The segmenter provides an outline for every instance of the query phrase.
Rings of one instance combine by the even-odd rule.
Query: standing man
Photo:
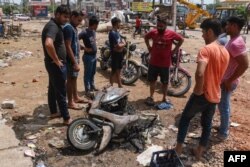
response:
[[[48,100],[48,103],[51,115],[51,118],[54,118],[62,116],[64,120],[64,124],[68,125],[70,122],[70,116],[67,108],[66,97],[66,77],[67,73],[66,68],[66,55],[67,55],[65,46],[64,41],[63,32],[61,26],[65,25],[69,21],[70,13],[70,9],[65,5],[61,5],[56,9],[55,14],[55,18],[52,18],[45,26],[42,32],[42,43],[45,56],[45,66],[49,76]],[[59,107],[60,114],[57,113],[57,103]]]
[[[246,46],[244,40],[240,34],[241,30],[245,23],[244,19],[242,19],[238,17],[232,16],[227,20],[226,31],[230,38],[229,42],[227,43],[226,48],[230,54],[230,60],[229,64],[222,81],[221,88],[221,93],[222,95],[221,100],[218,106],[220,112],[221,118],[221,123],[218,136],[219,140],[226,140],[229,134],[229,130],[230,110],[230,98],[233,90],[235,90],[239,82],[239,78],[247,69],[249,65],[249,61],[248,60]]]
[[[184,40],[180,35],[173,31],[166,29],[167,23],[166,24],[166,19],[161,18],[157,18],[157,29],[155,29],[151,31],[147,34],[145,36],[145,42],[149,52],[151,55],[149,65],[148,76],[148,80],[150,83],[150,95],[151,96],[146,99],[146,104],[152,106],[154,105],[154,101],[153,96],[155,91],[155,87],[158,76],[159,75],[161,79],[163,94],[162,102],[166,102],[167,91],[169,79],[169,70],[171,63],[171,55],[179,50],[179,48],[182,44]],[[178,41],[173,51],[172,50],[172,45],[174,41]],[[153,44],[150,47],[149,40],[152,39]]]
[[[140,18],[140,16],[139,14],[136,18],[136,22],[135,29],[133,36],[135,38],[136,33],[139,34],[141,33],[141,26],[142,22]]]
[[[222,45],[216,40],[221,31],[221,26],[219,21],[212,19],[205,19],[201,25],[202,32],[202,36],[206,44],[206,46],[201,49],[198,54],[197,61],[197,67],[196,71],[195,76],[196,83],[194,88],[193,93],[190,97],[185,107],[181,117],[179,125],[179,129],[177,137],[177,141],[176,152],[180,155],[182,151],[182,144],[183,144],[188,130],[189,124],[191,120],[198,112],[202,113],[201,117],[202,133],[199,144],[198,148],[192,150],[198,160],[200,159],[208,143],[210,135],[212,125],[212,121],[216,106],[220,100],[220,84],[229,62],[229,54],[223,45]]]
[[[81,12],[75,11],[71,11],[70,23],[66,24],[63,29],[65,43],[67,54],[67,88],[68,104],[68,108],[74,109],[77,110],[82,109],[82,107],[78,107],[75,103],[82,103],[87,102],[82,99],[78,96],[77,89],[77,81],[78,73],[80,69],[79,64],[79,58],[80,46],[79,44],[77,27],[82,21],[84,16]]]
[[[82,58],[84,65],[84,79],[85,91],[87,95],[90,95],[91,90],[92,91],[96,91],[98,90],[95,85],[94,80],[94,76],[96,72],[96,55],[97,51],[96,40],[96,32],[95,32],[97,28],[99,23],[99,19],[95,16],[91,16],[89,20],[89,25],[87,29],[83,31],[79,34],[79,39],[82,39],[84,44],[85,45],[81,48],[84,50],[84,54]]]
[[[122,86],[121,79],[121,75],[122,63],[124,55],[123,51],[125,46],[126,46],[126,43],[122,41],[122,38],[119,32],[118,31],[120,27],[121,21],[119,18],[115,17],[111,19],[111,21],[113,29],[109,32],[109,39],[111,54],[111,65],[112,71],[110,79],[110,83],[112,87],[113,85],[113,83],[116,82],[118,83],[118,87],[121,88]]]

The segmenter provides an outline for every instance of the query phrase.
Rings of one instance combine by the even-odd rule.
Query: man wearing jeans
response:
[[[49,76],[48,100],[48,103],[51,115],[51,118],[54,118],[62,116],[64,120],[64,124],[68,125],[70,122],[70,118],[69,113],[67,108],[66,97],[66,77],[67,73],[66,66],[66,50],[64,42],[63,32],[61,26],[65,24],[69,21],[70,13],[70,9],[65,5],[60,5],[56,10],[55,14],[55,18],[51,19],[45,26],[42,32],[42,43],[45,56],[45,66]],[[57,103],[59,108],[61,114],[57,114]]]
[[[193,93],[190,97],[185,107],[181,117],[179,125],[179,129],[177,137],[177,141],[176,152],[180,155],[182,151],[182,144],[183,144],[188,130],[189,124],[191,120],[198,112],[202,112],[201,121],[202,129],[202,133],[199,145],[197,149],[193,149],[193,153],[194,153],[197,159],[200,159],[208,143],[209,138],[211,130],[212,123],[212,119],[214,114],[216,105],[220,100],[220,84],[229,62],[229,54],[223,45],[222,45],[216,40],[221,31],[221,27],[220,23],[216,20],[212,19],[205,19],[201,25],[202,32],[202,36],[205,40],[206,46],[201,49],[198,54],[197,61],[197,67],[195,75],[196,83],[194,88]]]
[[[229,128],[230,110],[230,99],[232,91],[236,88],[239,82],[239,78],[247,69],[249,64],[248,61],[246,46],[244,40],[240,34],[240,32],[245,23],[246,22],[242,19],[238,17],[232,16],[227,20],[226,31],[229,36],[230,34],[230,39],[226,46],[225,46],[228,51],[230,55],[230,60],[229,65],[226,71],[222,81],[221,88],[221,100],[218,106],[218,107],[220,111],[221,119],[221,123],[218,136],[218,139],[222,141],[227,139],[229,132],[228,133]]]
[[[89,26],[86,30],[82,31],[79,35],[79,39],[82,39],[84,44],[84,47],[82,47],[84,51],[84,54],[82,59],[84,64],[84,82],[86,95],[89,95],[91,91],[97,91],[97,90],[94,83],[94,76],[96,72],[96,55],[97,51],[96,40],[96,32],[95,32],[98,26],[99,22],[99,20],[96,16],[92,16],[89,20]]]

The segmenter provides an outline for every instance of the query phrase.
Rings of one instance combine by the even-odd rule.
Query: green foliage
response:
[[[8,14],[9,15],[17,12],[18,11],[19,12],[18,6],[14,5],[4,5],[2,6],[3,12],[4,14]]]
[[[246,7],[242,6],[235,8],[237,9],[237,13],[241,16],[245,18],[247,17],[247,14]]]
[[[49,5],[51,6],[48,6],[48,11],[49,13],[53,13],[53,5]],[[54,10],[56,10],[57,6],[58,5],[54,5]]]

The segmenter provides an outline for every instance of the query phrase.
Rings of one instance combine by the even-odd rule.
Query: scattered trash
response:
[[[15,108],[16,105],[15,100],[4,100],[1,105],[2,108],[5,109],[11,109]]]
[[[10,65],[4,61],[5,60],[0,60],[0,68],[8,67]]]
[[[148,166],[150,165],[151,157],[153,153],[154,152],[163,150],[163,147],[162,146],[154,145],[153,145],[149,147],[148,146],[147,150],[146,150],[139,155],[137,156],[137,160],[139,163],[140,164],[144,166]]]
[[[231,122],[230,126],[235,127],[237,127],[241,125],[235,122]]]
[[[34,158],[35,156],[35,152],[33,150],[29,149],[27,150],[25,150],[24,153],[26,156]]]
[[[43,161],[39,161],[36,166],[37,167],[46,167]]]
[[[41,113],[38,115],[38,117],[43,119],[46,118],[46,115],[45,115]]]
[[[65,144],[64,145],[64,141],[59,139],[58,137],[55,137],[53,138],[48,141],[50,143],[48,144],[56,148],[63,148]]]
[[[178,128],[174,125],[169,125],[169,127],[167,127],[175,132],[178,132]]]
[[[196,134],[194,133],[188,133],[187,137],[191,138],[195,138]]]
[[[0,125],[2,125],[6,123],[8,121],[5,119],[1,119],[0,121]]]
[[[34,135],[32,135],[26,136],[26,139],[29,140],[33,140],[39,137],[41,135],[38,133]]]
[[[173,107],[173,105],[169,102],[163,102],[157,105],[156,106],[157,109],[160,110],[166,110],[174,108]]]
[[[36,145],[33,143],[28,143],[27,146],[32,149],[36,148]]]
[[[38,81],[35,77],[32,81],[34,84],[34,82],[38,82]]]

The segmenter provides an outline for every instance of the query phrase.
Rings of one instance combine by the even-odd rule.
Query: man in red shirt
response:
[[[171,55],[177,51],[178,51],[184,40],[180,35],[173,31],[166,29],[166,19],[158,17],[157,22],[157,27],[145,35],[145,42],[147,46],[148,50],[151,55],[149,65],[148,76],[148,80],[150,83],[150,97],[148,97],[146,103],[149,105],[154,105],[153,95],[155,91],[155,85],[157,80],[158,74],[160,77],[162,85],[163,95],[162,101],[165,102],[166,100],[167,91],[169,79],[169,70],[171,63]],[[176,41],[176,45],[174,49],[172,51],[172,45],[174,41]],[[149,43],[150,38],[152,41],[152,47]]]
[[[135,38],[136,33],[139,34],[141,33],[141,26],[142,22],[140,18],[140,16],[139,14],[136,18],[136,23],[135,30],[133,36]]]

